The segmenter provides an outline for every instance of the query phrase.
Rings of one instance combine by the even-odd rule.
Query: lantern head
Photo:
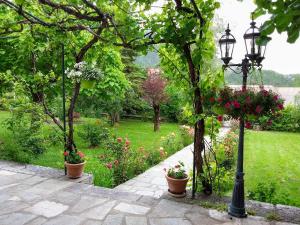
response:
[[[236,42],[236,40],[232,34],[230,33],[229,24],[228,25],[228,26],[226,30],[225,29],[225,34],[220,38],[219,42],[221,54],[221,58],[226,66],[227,66],[232,58],[233,50],[234,50],[234,46]]]

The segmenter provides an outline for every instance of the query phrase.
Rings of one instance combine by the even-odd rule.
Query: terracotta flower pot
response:
[[[71,164],[67,162],[65,162],[65,165],[67,169],[67,176],[72,179],[79,178],[82,176],[85,164],[85,162],[77,164]]]
[[[186,186],[189,179],[188,177],[183,179],[175,179],[170,177],[166,175],[166,178],[168,183],[169,189],[170,194],[181,195],[185,194],[186,190]]]

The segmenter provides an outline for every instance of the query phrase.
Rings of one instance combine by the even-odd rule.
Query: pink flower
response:
[[[112,163],[107,163],[106,166],[108,169],[112,169]]]
[[[79,158],[84,158],[85,155],[80,151],[76,153],[81,157]]]
[[[122,142],[122,138],[120,137],[118,137],[117,140],[120,144]]]
[[[258,114],[261,113],[262,109],[263,108],[259,105],[258,105],[255,110],[257,114],[258,112]]]
[[[236,109],[239,108],[240,108],[240,103],[237,101],[235,101],[232,103],[233,105]]]
[[[230,102],[228,102],[225,104],[225,108],[229,109],[231,106]]]
[[[250,129],[251,127],[251,122],[247,121],[245,124],[245,128]]]
[[[66,151],[62,154],[65,156],[68,156],[69,154],[70,153]]]
[[[276,102],[279,98],[278,95],[276,95],[273,97]]]
[[[217,118],[218,121],[221,122],[223,121],[223,116],[222,115],[218,115]]]

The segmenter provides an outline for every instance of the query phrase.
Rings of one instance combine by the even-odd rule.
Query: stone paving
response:
[[[22,173],[22,171],[11,171],[12,165],[8,166],[2,161],[0,161],[0,225],[210,225],[214,224],[233,225],[288,225],[288,223],[270,222],[261,217],[254,217],[250,216],[246,219],[240,219],[230,218],[227,214],[210,209],[205,209],[199,206],[177,202],[166,199],[159,199],[113,189],[108,189],[82,183],[71,182],[70,180],[62,180]]]
[[[174,154],[159,164],[149,169],[143,173],[132,179],[116,187],[115,189],[135,193],[141,195],[150,196],[156,198],[160,198],[163,194],[168,188],[163,169],[172,166],[177,165],[178,161],[182,161],[185,165],[187,171],[192,171],[193,153],[193,145],[190,145]],[[220,129],[219,137],[223,137],[229,130],[228,126]]]

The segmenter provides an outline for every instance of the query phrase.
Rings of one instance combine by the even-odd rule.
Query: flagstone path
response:
[[[107,189],[83,183],[79,183],[57,178],[54,179],[47,176],[43,176],[37,173],[27,173],[20,169],[17,165],[15,169],[13,164],[4,161],[0,161],[0,225],[210,225],[214,224],[233,225],[287,225],[290,223],[269,222],[261,217],[254,217],[250,216],[246,219],[242,219],[230,218],[227,214],[210,209],[205,209],[196,205],[187,204],[161,198],[159,199],[113,189]]]
[[[115,189],[129,192],[134,193],[141,195],[150,196],[156,198],[160,198],[167,189],[168,191],[168,186],[165,177],[164,168],[168,168],[177,164],[178,164],[178,161],[182,161],[185,166],[187,171],[192,171],[193,155],[193,145],[188,146],[169,157],[165,160],[157,165],[149,169],[143,173],[132,179],[116,187]],[[223,137],[229,130],[228,126],[220,129],[219,138]]]

